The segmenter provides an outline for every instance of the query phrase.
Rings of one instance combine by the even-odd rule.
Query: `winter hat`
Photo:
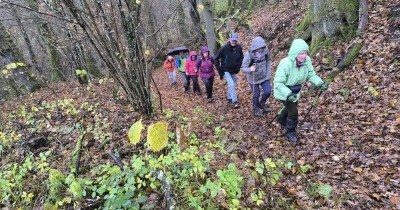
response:
[[[167,58],[168,60],[172,60],[173,57],[172,56],[168,56]]]

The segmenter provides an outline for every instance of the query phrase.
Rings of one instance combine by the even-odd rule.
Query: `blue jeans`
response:
[[[238,100],[235,88],[237,83],[237,74],[232,74],[228,72],[224,72],[224,77],[227,82],[228,87],[227,98],[227,99],[232,101],[233,102],[237,102]]]
[[[259,108],[261,108],[259,104],[264,105],[266,102],[271,93],[271,89],[270,80],[267,80],[259,84],[250,84],[253,94],[253,107],[254,109]],[[263,93],[260,101],[260,94],[261,90],[260,89],[260,85],[263,90]]]
[[[168,78],[171,84],[177,83],[176,82],[176,71],[174,70],[171,72],[168,71],[167,74],[168,72]]]
[[[188,90],[189,86],[189,78],[186,74],[185,72],[179,72],[181,76],[182,80],[185,90]]]

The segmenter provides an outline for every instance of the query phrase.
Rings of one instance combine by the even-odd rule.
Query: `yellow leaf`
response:
[[[2,72],[4,75],[8,74],[8,70],[7,69],[3,69]]]
[[[82,77],[83,77],[87,75],[87,71],[83,69],[81,72],[82,73]]]
[[[136,0],[136,4],[140,4],[142,2],[140,0]]]
[[[145,50],[145,55],[149,55],[150,53],[150,51],[149,50]]]
[[[353,168],[353,171],[360,173],[364,170],[363,169],[359,167],[355,168]]]
[[[197,9],[200,11],[204,10],[204,5],[203,4],[199,4],[198,6],[197,4]]]
[[[373,86],[369,86],[368,89],[368,91],[373,95],[371,96],[378,97],[379,97],[380,94],[379,93]]]
[[[133,124],[130,128],[128,132],[128,137],[130,141],[131,144],[135,145],[140,141],[141,133],[141,132],[143,128],[142,119],[140,119],[140,120]]]
[[[104,81],[104,79],[100,79],[99,82],[99,84],[102,84]]]
[[[158,122],[154,125],[150,125],[148,129],[147,136],[147,142],[152,150],[152,151],[157,152],[161,150],[167,146],[168,142],[168,138],[167,123],[165,122]]]
[[[15,63],[9,63],[11,64],[7,64],[6,67],[7,70],[13,69],[17,68],[17,64]]]
[[[19,66],[25,66],[27,65],[21,62],[17,62],[16,65]]]
[[[76,68],[75,72],[78,76],[79,75],[83,72],[81,70],[77,69]]]

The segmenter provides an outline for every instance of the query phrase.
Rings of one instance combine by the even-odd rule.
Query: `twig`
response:
[[[171,198],[171,194],[170,185],[166,178],[165,174],[163,170],[159,170],[157,174],[157,180],[158,178],[161,182],[165,190],[165,198],[167,202],[167,207],[166,209],[170,210],[174,209],[174,206],[172,205]]]
[[[123,167],[123,163],[120,161],[118,157],[114,155],[110,150],[108,153],[109,155],[120,168],[122,171]]]

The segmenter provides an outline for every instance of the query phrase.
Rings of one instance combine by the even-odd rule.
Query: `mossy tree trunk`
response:
[[[325,40],[334,37],[339,36],[345,39],[351,39],[356,34],[358,19],[358,14],[359,0],[312,0],[309,9],[302,22],[297,29],[303,32],[303,38],[312,40],[310,48],[311,54],[315,54],[319,49]]]

